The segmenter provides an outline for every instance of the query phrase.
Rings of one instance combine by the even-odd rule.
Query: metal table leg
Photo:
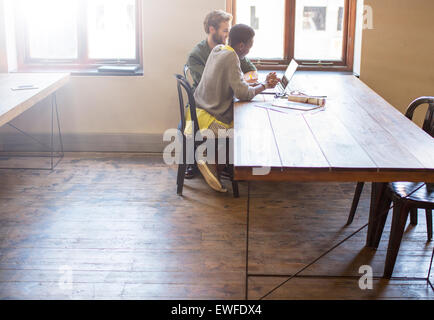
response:
[[[51,120],[50,141],[50,145],[49,145],[30,134],[17,127],[11,123],[8,123],[7,125],[33,141],[44,149],[42,152],[46,154],[31,155],[7,153],[7,157],[10,158],[14,157],[21,158],[43,158],[50,157],[50,164],[49,168],[39,168],[27,167],[23,168],[5,167],[0,167],[0,169],[11,170],[53,170],[64,157],[64,150],[62,137],[61,132],[59,113],[58,109],[56,93],[54,92],[51,96]],[[58,135],[59,139],[59,144],[60,150],[56,151],[54,144],[54,125],[55,119],[56,117]],[[54,160],[57,158],[57,161]]]

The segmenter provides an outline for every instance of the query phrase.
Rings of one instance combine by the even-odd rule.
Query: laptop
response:
[[[285,94],[285,92],[298,67],[298,64],[293,58],[291,62],[288,66],[283,77],[282,78],[280,83],[273,89],[268,89],[263,91],[262,94],[268,94],[281,95]]]

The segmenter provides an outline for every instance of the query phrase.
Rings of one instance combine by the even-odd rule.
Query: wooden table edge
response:
[[[253,175],[253,167],[234,167],[234,180],[239,181],[265,181],[310,182],[356,182],[360,181],[367,182],[391,182],[395,181],[424,182],[434,182],[434,171],[425,169],[408,169],[404,170],[394,169],[384,169],[380,170],[370,169],[349,169],[337,168],[333,169],[325,168],[272,168],[268,175]]]
[[[71,75],[67,73],[58,73],[58,75],[63,77],[59,79],[33,96],[18,105],[4,114],[0,116],[0,127],[8,123],[21,114],[56,91],[65,85],[70,79]]]

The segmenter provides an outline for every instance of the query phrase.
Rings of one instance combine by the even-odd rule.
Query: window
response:
[[[227,7],[234,17],[234,23],[243,23],[252,26],[256,33],[254,46],[249,54],[250,58],[257,64],[259,68],[284,69],[291,59],[296,59],[303,69],[340,70],[351,71],[353,66],[356,0],[227,0]]]
[[[280,60],[284,58],[284,42],[280,41],[284,36],[284,29],[283,27],[285,20],[283,14],[275,14],[278,13],[283,13],[285,10],[285,1],[279,0],[269,0],[265,1],[257,0],[237,0],[236,5],[237,9],[235,15],[233,12],[235,23],[243,23],[252,26],[255,31],[255,43],[250,52],[249,56],[254,58],[271,59]],[[277,41],[271,41],[271,39],[277,39]],[[276,26],[282,26],[281,28],[276,28]],[[253,25],[250,23],[252,22],[256,23]]]
[[[45,68],[56,69],[87,70],[109,64],[140,65],[141,57],[141,5],[140,0],[18,0],[15,7],[16,19],[17,44],[19,69],[40,69]]]

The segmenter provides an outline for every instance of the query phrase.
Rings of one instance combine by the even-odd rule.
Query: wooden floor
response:
[[[135,154],[68,154],[54,171],[0,171],[0,299],[244,299],[245,293],[247,185],[240,184],[241,199],[234,199],[230,194],[218,194],[209,189],[201,178],[186,182],[183,198],[175,194],[176,168],[165,165],[160,157]],[[355,183],[255,183],[251,185],[249,272],[255,274],[292,274],[367,222],[369,203],[369,187],[365,187],[354,223],[349,227],[345,227]],[[374,290],[361,290],[358,285],[359,266],[371,265],[375,276],[382,276],[389,232],[389,220],[378,251],[364,248],[366,229],[270,295],[267,299],[434,299],[434,292],[426,281],[412,279],[427,277],[433,244],[426,242],[425,216],[420,212],[419,225],[407,228],[395,270],[394,276],[408,279],[374,280]],[[251,277],[249,281],[249,298],[260,298],[287,278]]]

